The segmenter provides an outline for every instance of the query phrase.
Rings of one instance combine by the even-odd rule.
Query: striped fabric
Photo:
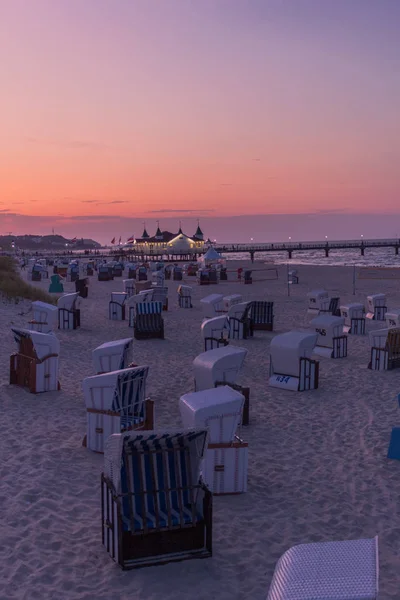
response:
[[[121,429],[122,427],[122,420],[126,418],[131,421],[134,417],[143,421],[144,415],[144,410],[146,394],[146,380],[148,375],[149,367],[143,366],[131,369],[119,374],[114,394],[111,411],[120,413],[121,417]]]
[[[136,316],[134,324],[134,334],[137,339],[137,335],[143,334],[145,336],[146,334],[163,337],[164,335],[164,322],[162,317],[160,313],[152,314],[140,314]]]
[[[136,303],[136,313],[137,315],[144,314],[161,314],[162,312],[162,302],[158,301],[150,302]]]
[[[194,526],[201,517],[201,507],[196,506],[196,486],[198,482],[200,461],[204,453],[207,436],[206,430],[195,430],[187,432],[167,433],[160,434],[156,433],[124,436],[120,477],[122,501],[122,520],[124,530],[141,533],[154,529],[164,529],[181,528],[185,526]],[[194,443],[197,451],[192,452]]]

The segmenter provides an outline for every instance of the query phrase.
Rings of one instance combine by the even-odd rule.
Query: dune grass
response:
[[[0,294],[5,300],[18,302],[24,299],[33,301],[38,300],[52,304],[56,304],[57,300],[46,292],[29,284],[20,277],[16,263],[14,259],[10,257],[0,257]]]

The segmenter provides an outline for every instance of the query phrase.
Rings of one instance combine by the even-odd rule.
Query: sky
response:
[[[180,220],[186,233],[193,234],[199,218],[206,236],[220,240],[244,242],[256,234],[258,241],[317,238],[318,232],[340,240],[345,232],[391,238],[400,224],[400,67],[400,0],[0,0],[0,234],[59,233],[67,237],[84,236],[107,242],[109,237],[141,235],[144,221],[151,235],[157,226],[177,232]]]

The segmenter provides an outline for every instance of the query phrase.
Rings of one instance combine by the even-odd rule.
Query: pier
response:
[[[395,255],[399,255],[400,239],[376,239],[368,240],[364,238],[360,240],[352,240],[324,241],[318,242],[314,241],[308,242],[288,242],[249,244],[216,244],[215,249],[220,253],[249,253],[251,260],[254,261],[256,253],[262,252],[264,253],[268,252],[272,253],[277,252],[287,252],[289,260],[293,257],[293,253],[297,251],[321,250],[328,258],[330,250],[353,249],[359,249],[362,257],[365,253],[365,249],[370,248],[394,248]]]

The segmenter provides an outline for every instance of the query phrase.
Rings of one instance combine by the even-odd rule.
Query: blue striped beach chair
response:
[[[105,449],[105,468],[101,478],[102,492],[102,542],[110,556],[124,569],[153,565],[193,558],[203,558],[212,556],[212,494],[200,478],[200,471],[208,439],[208,433],[204,428],[178,431],[116,434],[108,438]]]
[[[274,303],[266,301],[254,301],[251,303],[250,316],[249,314],[252,324],[252,330],[260,330],[273,331],[274,316],[273,311]]]
[[[87,434],[83,441],[83,445],[96,452],[104,452],[105,441],[112,434],[135,429],[154,429],[154,402],[146,398],[146,382],[149,370],[148,366],[133,367],[85,378],[83,382],[83,389],[87,413]]]
[[[164,322],[162,316],[162,302],[151,302],[136,303],[135,308],[135,313],[133,326],[134,328],[134,338],[140,340],[140,339],[159,338],[164,339]]]

